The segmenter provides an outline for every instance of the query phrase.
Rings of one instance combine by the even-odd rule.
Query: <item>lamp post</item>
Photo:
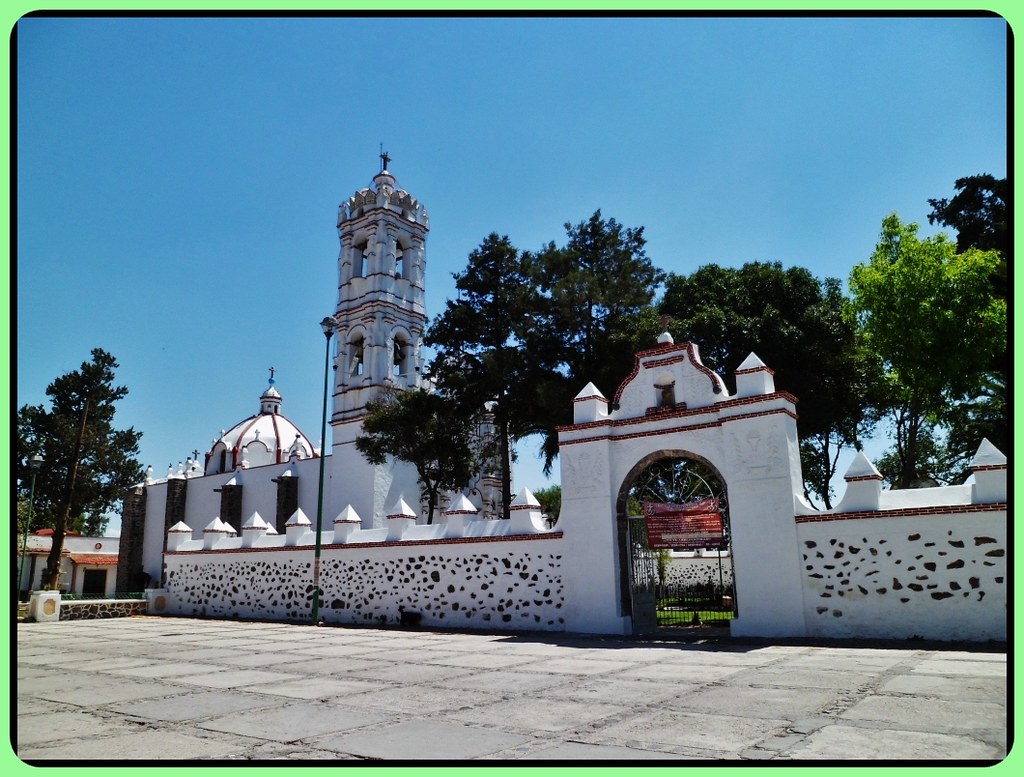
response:
[[[44,460],[41,454],[37,453],[30,457],[28,461],[31,472],[31,477],[30,496],[28,508],[28,514],[23,527],[21,561],[19,574],[18,587],[19,593],[25,570],[25,563],[27,552],[27,540],[32,519],[34,499],[34,493],[37,474],[42,465]]]
[[[334,319],[328,316],[323,319],[320,324],[326,339],[321,436],[321,445],[319,471],[317,515],[316,516],[315,548],[313,572],[313,587],[312,620],[313,625],[319,625],[320,595],[319,581],[320,577],[320,566],[322,542],[322,528],[325,460],[327,409],[329,388],[330,342],[335,329],[336,323]]]

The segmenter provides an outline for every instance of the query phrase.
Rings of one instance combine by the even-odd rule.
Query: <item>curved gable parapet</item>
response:
[[[719,376],[701,362],[697,346],[692,343],[668,343],[636,354],[633,370],[616,392],[613,402],[613,418],[618,419],[644,416],[653,412],[708,407],[729,398],[725,384]]]

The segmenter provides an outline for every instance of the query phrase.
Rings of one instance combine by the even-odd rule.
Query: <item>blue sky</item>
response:
[[[1007,175],[1006,23],[998,18],[888,18],[436,19],[22,19],[17,25],[17,404],[44,402],[46,385],[102,347],[119,359],[118,380],[130,388],[116,422],[142,430],[141,461],[162,473],[257,408],[272,364],[286,413],[315,440],[319,435],[324,340],[317,323],[335,309],[338,205],[377,173],[382,142],[399,183],[425,204],[432,220],[427,249],[427,314],[440,313],[470,252],[493,230],[525,250],[565,238],[563,223],[583,221],[597,209],[628,226],[643,226],[654,264],[683,275],[705,264],[774,260],[845,280],[854,265],[870,257],[884,216],[895,210],[930,234],[927,198],[952,196],[956,178],[984,172]],[[527,454],[518,471],[517,485],[537,488],[547,483]]]

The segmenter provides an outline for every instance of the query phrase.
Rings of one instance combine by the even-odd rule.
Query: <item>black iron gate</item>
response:
[[[669,551],[650,549],[644,518],[637,516],[628,518],[627,527],[633,625],[634,634],[653,634],[660,627],[674,627],[708,625],[726,626],[735,615],[735,599],[731,578],[731,556],[719,555],[716,559],[719,565],[718,580],[696,583],[669,582],[668,578]],[[727,568],[729,581],[725,579]]]
[[[625,516],[625,553],[628,563],[621,569],[628,577],[631,612],[634,634],[652,634],[661,626],[675,627],[705,624],[727,625],[737,611],[732,582],[728,498],[724,480],[709,462],[681,452],[666,452],[645,464],[620,495],[620,516]],[[708,544],[723,546],[717,556],[707,555],[704,559],[716,561],[719,568],[691,583],[674,582],[670,569],[673,551],[657,547],[666,543],[666,536],[655,523],[654,549],[652,548],[645,519],[639,515],[645,504],[674,507],[706,504],[713,505],[721,520],[721,537],[716,538],[705,526],[699,530],[707,535]],[[683,538],[688,549],[693,546],[694,536]]]
[[[642,517],[629,517],[627,523],[627,546],[629,550],[629,570],[632,610],[633,632],[639,635],[650,634],[656,631],[658,625],[657,612],[657,588],[658,584],[657,553],[649,547],[645,523]]]

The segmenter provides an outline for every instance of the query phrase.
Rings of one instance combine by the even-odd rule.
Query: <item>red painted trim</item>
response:
[[[844,480],[849,483],[867,481],[882,481],[883,478],[880,474],[878,475],[845,476]]]
[[[584,402],[594,400],[602,401],[607,405],[609,401],[605,397],[597,394],[593,394],[583,397],[575,397],[573,400],[574,403]]]
[[[977,465],[968,468],[975,472],[988,471],[1007,470],[1007,464],[994,464],[992,465]]]
[[[559,531],[543,534],[464,538],[449,538],[422,540],[409,540],[356,543],[325,544],[322,549],[356,549],[410,547],[437,545],[485,543],[490,542],[512,542],[563,539],[563,532]],[[179,556],[200,554],[270,552],[305,551],[309,546],[281,546],[262,548],[240,548],[204,550],[165,551],[166,556]]]
[[[889,510],[875,510],[795,516],[794,520],[797,524],[852,520],[930,516],[961,515],[966,513],[985,512],[1007,512],[1007,502],[964,505],[927,506],[907,508],[900,508]]]
[[[765,365],[763,365],[758,367],[738,370],[733,373],[737,376],[751,374],[759,372],[766,372],[774,377],[775,371]]]
[[[655,368],[684,361],[688,354],[694,367],[703,373],[711,380],[712,390],[719,387],[717,374],[704,365],[697,359],[693,345],[689,343],[669,343],[650,349],[638,352],[634,358],[634,366],[631,372],[624,381],[620,384],[615,393],[613,403],[617,405],[626,386],[634,380],[639,373],[641,368]],[[676,356],[651,360],[651,358],[663,354],[667,355],[678,352]]]
[[[609,432],[598,436],[567,440],[560,440],[560,445],[570,445],[602,440],[620,441],[644,437],[664,435],[710,428],[717,428],[728,422],[778,414],[784,414],[798,421],[798,415],[784,407],[755,413],[739,414],[702,423],[658,429],[619,435]],[[570,427],[560,427],[559,431],[602,426],[616,428],[619,423],[603,424],[599,422],[593,422]],[[629,419],[620,424],[649,422],[651,419],[647,417],[636,419]],[[690,413],[679,413],[678,416],[695,414],[701,411],[690,411]]]
[[[729,399],[708,406],[690,409],[683,403],[679,403],[673,408],[664,409],[664,415],[675,418],[690,417],[704,415],[718,415],[723,410],[745,405],[754,404],[779,399],[784,399],[795,405],[799,402],[796,397],[786,391],[776,391],[771,394]],[[600,420],[556,427],[557,432],[581,430],[600,427],[617,427],[648,423],[653,419],[647,414],[633,418]],[[732,416],[732,418],[745,418],[751,415]],[[662,409],[654,408],[660,415]],[[799,417],[794,413],[790,413],[795,418]],[[710,425],[717,425],[717,421]],[[768,413],[777,411],[766,411]],[[726,418],[721,421],[730,420]]]

